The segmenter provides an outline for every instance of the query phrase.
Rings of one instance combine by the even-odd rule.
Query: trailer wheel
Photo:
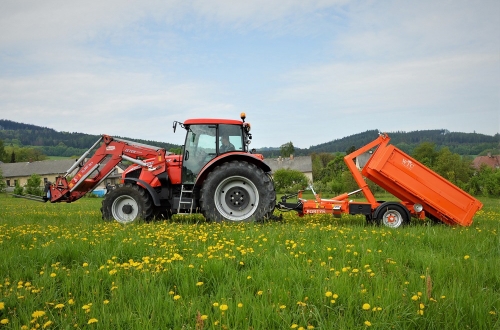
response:
[[[387,227],[394,228],[398,228],[407,224],[410,222],[410,219],[402,206],[391,204],[389,205],[383,206],[381,210],[379,210],[378,222],[382,224]]]
[[[216,167],[213,171],[209,173],[204,183],[200,192],[200,206],[202,213],[207,220],[219,222],[225,220],[236,222],[249,221],[262,221],[271,217],[275,206],[276,198],[273,181],[263,170],[252,164],[241,161],[231,161]]]
[[[124,224],[130,223],[139,219],[148,220],[151,218],[153,210],[151,201],[146,191],[137,185],[128,183],[123,186],[117,188],[106,194],[102,204],[101,212],[103,220],[108,221],[116,220],[118,222]]]

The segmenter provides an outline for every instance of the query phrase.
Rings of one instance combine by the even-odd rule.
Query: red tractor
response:
[[[122,160],[132,163],[122,174],[123,184],[107,193],[103,199],[101,211],[103,220],[116,220],[121,223],[129,223],[139,219],[169,219],[173,214],[188,213],[202,213],[208,221],[260,221],[271,217],[276,203],[276,195],[269,167],[263,161],[263,156],[249,151],[249,145],[251,141],[250,124],[245,121],[245,114],[241,113],[241,120],[217,119],[190,119],[183,122],[174,122],[173,128],[175,132],[178,125],[187,131],[182,155],[171,154],[162,148],[147,145],[103,135],[63,176],[57,177],[55,182],[46,185],[44,201],[57,202],[74,202],[101,184]],[[77,167],[81,167],[68,183],[67,178]],[[90,159],[86,157],[96,148]]]

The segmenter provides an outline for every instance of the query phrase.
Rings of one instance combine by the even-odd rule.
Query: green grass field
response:
[[[300,218],[293,213],[285,213],[282,222],[231,224],[206,223],[200,215],[187,218],[177,217],[168,222],[136,223],[127,226],[102,222],[99,209],[101,198],[85,198],[71,204],[44,204],[10,197],[0,194],[0,329],[335,329],[495,329],[500,327],[500,204],[498,199],[482,199],[484,206],[470,227],[451,227],[415,221],[410,226],[396,230],[367,226],[362,218],[346,216],[340,219],[320,215]]]

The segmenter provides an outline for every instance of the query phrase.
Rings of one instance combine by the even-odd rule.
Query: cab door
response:
[[[187,129],[187,133],[184,148],[182,172],[182,184],[194,184],[195,181],[200,171],[204,165],[216,156],[217,148],[217,141],[216,137],[217,129],[217,125],[191,125],[185,129]]]

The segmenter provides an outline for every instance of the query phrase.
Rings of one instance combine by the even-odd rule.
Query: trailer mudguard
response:
[[[409,220],[411,219],[411,215],[408,209],[402,204],[398,202],[391,201],[385,202],[378,206],[373,213],[372,219],[378,219],[380,212],[390,205],[396,205],[400,207],[404,210],[406,215]]]

